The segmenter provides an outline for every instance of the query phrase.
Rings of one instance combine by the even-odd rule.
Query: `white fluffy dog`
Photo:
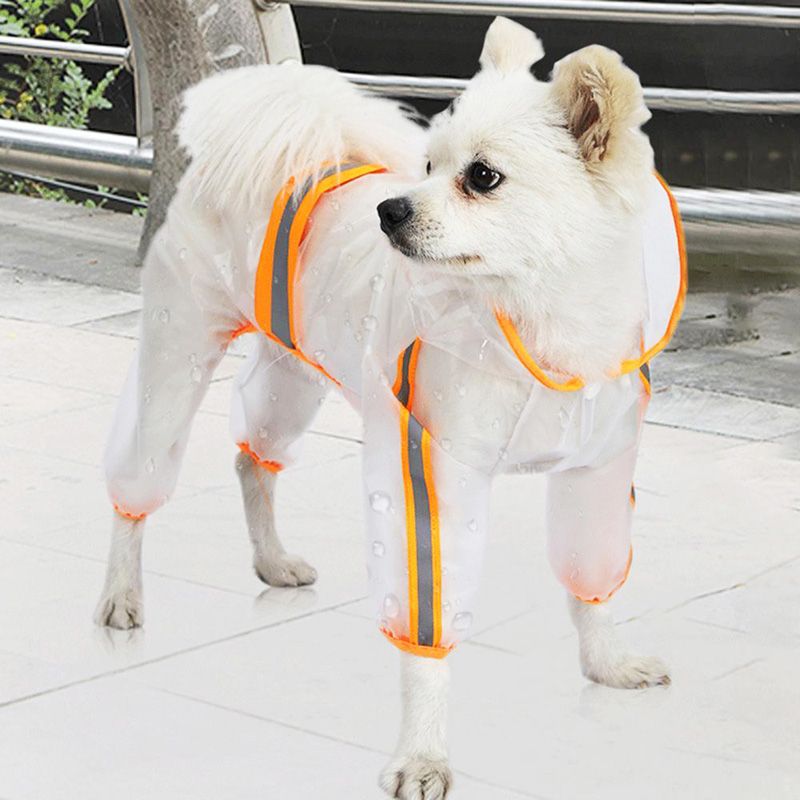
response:
[[[258,331],[255,347],[235,384],[232,426],[256,572],[273,587],[312,583],[317,574],[303,559],[287,554],[276,534],[272,509],[277,474],[297,457],[296,444],[329,388],[335,385],[364,415],[369,575],[381,631],[403,652],[403,724],[397,753],[381,780],[393,798],[440,800],[450,785],[445,743],[446,655],[469,630],[486,529],[489,482],[494,473],[510,469],[547,472],[548,556],[569,597],[585,675],[609,686],[631,688],[668,683],[667,669],[658,659],[635,656],[621,644],[603,602],[624,582],[630,563],[632,477],[642,415],[649,395],[648,360],[665,345],[679,318],[685,290],[685,267],[679,223],[670,194],[653,174],[652,151],[639,126],[648,118],[638,80],[614,52],[589,46],[558,63],[551,83],[537,82],[529,69],[543,54],[538,38],[523,27],[499,17],[488,29],[479,71],[460,98],[425,131],[389,101],[364,95],[331,70],[294,64],[229,71],[190,90],[178,133],[193,158],[146,260],[140,349],[121,400],[106,458],[109,489],[116,510],[107,580],[97,611],[97,623],[125,629],[143,623],[140,552],[145,519],[174,489],[192,418],[229,341],[241,332]]]

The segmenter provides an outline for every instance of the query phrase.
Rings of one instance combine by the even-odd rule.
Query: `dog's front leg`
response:
[[[633,446],[602,466],[579,468],[553,474],[548,477],[547,498],[548,555],[557,576],[568,591],[568,604],[572,620],[578,630],[581,667],[584,675],[592,681],[616,688],[641,688],[669,683],[668,668],[657,658],[639,656],[630,650],[619,635],[607,606],[608,599],[626,580],[632,557],[631,542],[631,526],[634,496],[631,490],[637,448]]]
[[[592,681],[616,688],[643,688],[660,685],[668,685],[670,681],[668,668],[660,658],[639,655],[631,651],[618,633],[606,604],[594,604],[584,602],[568,593],[568,604],[571,617],[578,633],[580,661],[583,674]]]
[[[449,669],[444,660],[426,658],[403,653],[402,657],[402,725],[397,751],[394,758],[381,775],[381,786],[390,797],[406,800],[442,800],[446,797],[452,780],[447,761],[446,736],[447,701],[449,678]]]

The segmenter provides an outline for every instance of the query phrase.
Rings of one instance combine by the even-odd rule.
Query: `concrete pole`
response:
[[[180,97],[187,88],[217,71],[266,62],[265,46],[252,0],[128,0],[134,22],[141,37],[150,83],[153,118],[154,167],[150,188],[148,213],[139,247],[139,260],[143,260],[152,237],[164,220],[167,208],[187,163],[185,154],[179,149],[173,132],[180,112]]]

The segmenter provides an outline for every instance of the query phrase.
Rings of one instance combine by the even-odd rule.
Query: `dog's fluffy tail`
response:
[[[288,63],[277,66],[248,67],[220,73],[189,89],[184,96],[184,110],[176,129],[181,143],[193,159],[185,180],[190,182],[192,194],[215,207],[248,206],[271,201],[274,191],[291,176],[306,173],[324,162],[354,160],[381,164],[395,172],[413,176],[422,166],[424,133],[397,104],[363,93],[332,69]]]

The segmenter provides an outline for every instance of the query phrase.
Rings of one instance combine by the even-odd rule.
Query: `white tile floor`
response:
[[[109,419],[134,343],[130,338],[138,296],[46,278],[16,280],[0,274],[0,741],[0,800],[239,800],[274,797],[333,800],[377,798],[376,776],[393,746],[399,715],[396,654],[377,634],[364,601],[358,421],[342,401],[330,400],[308,437],[305,461],[283,479],[278,513],[285,540],[319,568],[319,583],[309,589],[267,590],[253,577],[225,418],[229,383],[238,361],[228,357],[197,419],[179,489],[172,503],[151,519],[145,548],[147,625],[133,634],[96,630],[90,616],[102,581],[110,515],[98,464]],[[635,564],[630,581],[615,603],[627,637],[642,649],[663,655],[674,668],[671,688],[627,693],[590,685],[581,678],[561,594],[544,561],[541,518],[542,486],[535,478],[501,478],[495,488],[492,540],[474,637],[453,655],[452,760],[457,773],[454,800],[586,800],[671,799],[788,800],[800,797],[800,505],[800,417],[792,409],[675,393],[654,398],[652,418],[680,427],[646,426],[639,469]]]

